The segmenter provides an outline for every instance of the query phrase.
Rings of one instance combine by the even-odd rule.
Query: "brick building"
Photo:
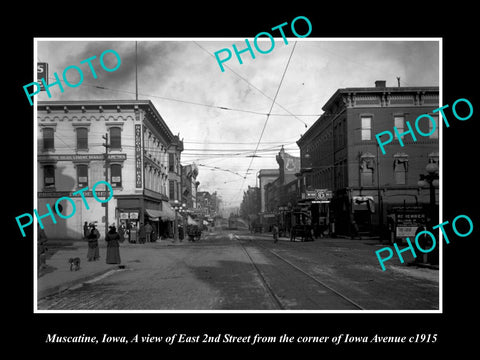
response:
[[[324,113],[297,142],[301,152],[301,161],[300,190],[303,195],[307,190],[324,189],[333,191],[333,198],[329,206],[319,205],[314,217],[328,215],[328,222],[335,224],[335,232],[342,234],[350,234],[353,220],[357,223],[362,233],[378,234],[385,230],[387,216],[399,208],[427,208],[430,204],[430,191],[419,186],[420,175],[426,173],[426,164],[439,162],[439,130],[438,113],[431,112],[439,106],[439,87],[387,87],[385,81],[377,81],[374,87],[338,89],[323,107]],[[393,131],[394,126],[402,133],[408,130],[406,124],[407,120],[414,128],[415,121],[421,114],[429,114],[436,120],[436,131],[428,118],[421,118],[417,125],[423,133],[432,133],[427,137],[417,136],[416,143],[409,134],[402,137],[403,147],[397,137],[389,144],[385,155],[380,151],[375,135],[383,131]],[[436,189],[436,200],[438,203],[438,189]]]

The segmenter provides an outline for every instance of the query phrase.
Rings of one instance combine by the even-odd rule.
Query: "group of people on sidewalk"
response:
[[[109,230],[106,235],[105,239],[107,243],[106,264],[120,264],[121,262],[119,247],[122,240],[120,234],[118,233],[114,224],[109,226]],[[85,223],[84,228],[84,239],[88,241],[88,245],[87,258],[88,261],[97,261],[100,257],[99,252],[98,241],[100,238],[100,232],[96,229],[96,225],[94,222],[89,224]]]

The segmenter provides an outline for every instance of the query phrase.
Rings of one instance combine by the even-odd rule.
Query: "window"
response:
[[[77,137],[77,149],[85,150],[88,149],[88,129],[86,128],[78,128],[76,129]]]
[[[55,186],[55,167],[52,165],[46,165],[43,167],[44,175],[44,187],[47,188],[54,188]]]
[[[111,167],[111,180],[110,184],[111,184],[113,188],[117,187],[122,187],[122,182],[121,165],[119,164],[112,164]]]
[[[405,156],[399,157],[401,156],[396,156],[394,162],[394,170],[395,184],[400,185],[405,185],[407,182],[408,160],[409,159]]]
[[[404,131],[405,121],[405,117],[402,115],[395,115],[394,118],[394,127],[397,128],[399,134],[402,134]],[[398,139],[397,132],[394,131],[394,135],[396,139]]]
[[[371,125],[372,117],[370,116],[362,116],[361,119],[361,139],[362,141],[367,140],[371,140]]]
[[[43,128],[43,149],[46,150],[53,150],[54,148],[54,129],[52,128]]]
[[[110,130],[110,148],[113,149],[120,149],[121,147],[121,129],[118,127],[111,127]]]
[[[374,161],[374,157],[368,153],[369,154],[364,154],[360,159],[360,185],[363,186],[372,186],[373,184],[373,171],[375,166]]]
[[[437,115],[432,115],[432,116],[435,121],[435,130],[429,137],[432,139],[438,139],[439,135],[439,116]],[[433,129],[434,125],[430,119],[429,122],[429,129],[428,133],[431,133]]]
[[[88,165],[78,165],[76,166],[77,172],[77,180],[78,186],[83,188],[88,186]]]
[[[175,182],[173,180],[169,180],[169,198],[170,200],[174,200],[175,198]]]
[[[173,153],[169,153],[169,162],[168,167],[169,165],[169,170],[170,172],[174,172],[175,171],[174,160],[174,155]]]

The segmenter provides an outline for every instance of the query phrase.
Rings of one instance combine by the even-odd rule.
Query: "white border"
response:
[[[259,314],[344,314],[426,314],[443,314],[443,244],[441,231],[437,244],[439,248],[439,310],[433,310],[38,310],[37,269],[37,250],[36,241],[31,242],[34,247],[34,313],[49,314],[56,313],[112,313],[127,314],[162,313],[185,314],[242,314],[246,313]],[[354,37],[334,38],[295,38],[287,37],[287,41],[391,41],[438,41],[439,45],[439,106],[443,107],[443,37],[383,37],[361,38]],[[106,37],[70,38],[33,38],[34,45],[33,79],[37,80],[37,41],[145,41],[223,41],[244,41],[245,38],[232,37],[196,38],[178,38],[174,37],[166,38],[110,38]],[[443,222],[443,130],[441,115],[439,114],[439,176],[439,223]],[[33,208],[36,209],[38,176],[37,171],[38,164],[37,141],[38,137],[37,104],[37,98],[35,95],[34,100],[34,184],[34,197]],[[37,239],[37,226],[33,226],[34,239]],[[275,41],[283,41],[282,38],[274,37]],[[260,41],[269,41],[269,39],[259,38]]]

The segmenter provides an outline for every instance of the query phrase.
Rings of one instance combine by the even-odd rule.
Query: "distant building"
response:
[[[426,173],[426,164],[439,162],[439,129],[438,114],[431,111],[439,107],[439,87],[387,87],[385,81],[377,81],[374,87],[338,89],[323,107],[324,113],[297,142],[301,152],[300,197],[305,202],[310,201],[314,215],[311,221],[317,221],[318,217],[327,216],[330,222],[334,222],[337,233],[350,234],[353,220],[357,223],[361,232],[369,234],[381,234],[385,229],[388,215],[400,208],[425,208],[429,206],[429,190],[421,188],[418,184],[421,175]],[[418,141],[414,141],[409,133],[402,138],[404,145],[403,148],[397,138],[386,146],[387,152],[384,156],[378,146],[375,135],[386,130],[393,132],[393,126],[397,127],[400,133],[408,130],[406,126],[407,120],[414,128],[416,118],[423,114],[430,114],[436,121],[436,131],[431,131],[434,125],[425,117],[418,124],[423,133],[432,133],[429,137],[416,136]],[[322,189],[332,191],[333,197],[330,204],[314,204],[306,196],[307,192]],[[438,202],[438,188],[436,194]]]
[[[196,164],[191,164],[181,167],[182,175],[182,203],[184,203],[188,209],[195,209],[197,206],[197,193],[198,187],[200,183],[196,179],[199,172],[198,168]]]
[[[214,218],[219,212],[219,200],[215,191],[211,194],[207,191],[197,191],[197,210],[203,215],[207,218]]]
[[[274,181],[278,178],[279,174],[279,170],[277,169],[261,169],[258,173],[259,184],[260,198],[260,212],[265,212],[266,210],[265,197],[265,186],[269,183],[273,182]]]
[[[48,238],[79,239],[83,236],[83,223],[97,221],[99,231],[104,234],[107,225],[125,223],[135,231],[141,222],[151,220],[158,229],[158,221],[170,221],[173,217],[173,212],[169,204],[168,161],[168,149],[176,139],[157,110],[149,100],[113,100],[101,101],[83,100],[81,101],[39,101],[37,111],[38,120],[37,169],[38,210],[40,215],[46,212],[46,203],[53,207],[59,197],[68,196],[74,200],[75,214],[67,219],[57,218],[57,225],[49,218],[42,219]],[[105,206],[94,200],[91,186],[106,178],[113,188],[113,197],[108,203],[108,219],[105,219]],[[61,211],[65,216],[73,212],[73,205],[68,201],[61,201]],[[80,195],[72,194],[85,187],[89,188],[84,193],[89,209],[84,204]],[[105,186],[101,185],[95,191],[105,197]],[[106,140],[102,136],[108,136],[108,158],[105,162]]]

